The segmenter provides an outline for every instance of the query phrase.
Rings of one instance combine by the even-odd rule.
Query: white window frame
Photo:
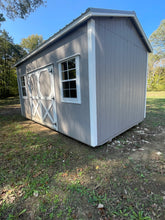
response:
[[[81,100],[80,87],[80,58],[79,54],[75,54],[75,55],[67,57],[58,61],[59,76],[60,82],[60,88],[61,98],[61,102],[71,103],[76,104],[81,104]],[[69,98],[63,97],[63,88],[62,81],[63,83],[62,77],[62,73],[61,64],[66,61],[73,59],[74,58],[75,58],[76,68],[76,76],[75,81],[76,79],[76,84],[77,98]],[[72,80],[67,80],[70,81]]]
[[[22,98],[27,99],[28,98],[27,95],[27,86],[26,75],[21,75],[20,78],[20,84],[21,90]],[[23,95],[23,88],[24,88],[26,92],[26,96]],[[22,76],[24,79],[25,85],[22,85]]]

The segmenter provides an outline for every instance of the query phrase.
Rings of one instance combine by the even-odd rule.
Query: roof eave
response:
[[[16,67],[23,62],[43,49],[56,40],[69,31],[85,21],[91,17],[91,13],[89,12],[86,13],[78,19],[74,21],[67,26],[63,29],[58,32],[54,37],[52,37],[49,39],[44,43],[36,49],[23,58],[14,65]]]
[[[114,12],[93,12],[89,10],[91,9],[87,9],[87,11],[83,14],[68,25],[62,29],[40,46],[36,49],[23,58],[14,65],[16,67],[20,65],[20,64],[46,47],[65,34],[70,31],[74,28],[86,21],[90,18],[93,17],[112,17],[110,16],[117,17],[132,17],[137,25],[145,41],[148,48],[148,52],[152,52],[152,48],[150,43],[146,36],[140,23],[135,13],[135,12],[122,13]]]
[[[136,15],[136,13],[134,17],[133,17],[142,35],[144,40],[145,40],[146,44],[148,48],[148,52],[150,52],[150,54],[153,50],[153,49],[144,31]]]

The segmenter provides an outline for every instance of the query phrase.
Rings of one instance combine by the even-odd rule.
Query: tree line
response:
[[[35,49],[37,47],[43,42],[43,40],[42,36],[35,34],[37,35],[32,35],[26,38],[22,39],[20,45],[14,43],[12,38],[7,31],[4,30],[0,32],[0,96],[1,98],[5,97],[14,96],[18,95],[17,76],[16,71],[16,67],[15,69],[14,64],[28,53]]]
[[[6,97],[18,95],[17,76],[16,71],[16,67],[15,69],[14,64],[28,53],[30,52],[40,45],[43,41],[43,37],[36,34],[37,35],[32,35],[26,38],[22,39],[20,45],[14,43],[13,39],[6,30],[2,30],[0,29],[0,98],[4,98]],[[46,3],[46,1],[44,0],[25,0],[27,1],[21,0],[1,0],[0,3],[0,8],[3,13],[0,13],[0,27],[1,29],[1,22],[5,22],[6,18],[13,19],[13,20],[19,17],[23,19],[27,17],[31,12],[35,11],[35,9],[42,5]]]
[[[43,41],[43,37],[36,34],[23,39],[19,45],[14,43],[12,38],[6,30],[0,30],[0,98],[5,97],[18,95],[17,80],[16,69],[14,65],[17,61],[40,45]],[[153,32],[149,39],[152,45],[153,49],[153,53],[149,54],[148,63],[148,79],[147,90],[165,90],[165,20],[163,20],[157,30]],[[38,7],[46,3],[46,0],[25,0],[27,1],[21,0],[0,0],[0,8],[3,13],[0,13],[0,28],[3,21],[5,23],[6,17],[13,20],[18,17],[23,19],[25,18]]]
[[[2,30],[0,29],[0,98],[1,98],[18,95],[17,76],[16,71],[16,67],[15,69],[14,64],[28,53],[30,52],[40,45],[43,41],[43,37],[36,34],[37,35],[32,35],[26,38],[22,39],[20,45],[14,43],[13,39],[12,38],[6,30]],[[6,17],[13,20],[18,17],[23,19],[25,18],[38,7],[46,2],[47,1],[41,0],[25,0],[27,1],[19,0],[20,1],[14,0],[1,0],[0,3],[0,8],[4,13],[1,13],[0,14],[0,28],[3,21],[4,23],[6,19],[4,15],[5,12]]]
[[[163,20],[162,20],[159,26],[151,35],[149,39],[152,45],[153,49],[153,53],[149,54],[148,65],[148,80],[147,89],[150,90],[155,90],[160,91],[165,90],[165,19]]]
[[[16,61],[23,57],[26,53],[24,49],[19,45],[18,44],[14,44],[13,40],[5,30],[2,30],[0,34],[0,97],[5,97],[18,95],[16,70],[14,67],[14,63],[15,65]]]

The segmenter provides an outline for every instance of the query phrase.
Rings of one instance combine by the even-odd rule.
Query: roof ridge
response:
[[[37,53],[44,48],[49,45],[62,36],[70,31],[74,28],[86,21],[90,18],[94,16],[115,16],[132,17],[134,20],[140,32],[144,39],[144,41],[147,47],[148,47],[148,51],[151,52],[152,50],[152,48],[144,32],[140,23],[137,18],[135,11],[117,10],[112,9],[94,8],[91,7],[87,8],[85,12],[84,12],[79,16],[66,25],[46,40],[34,50],[28,54],[15,64],[15,66],[17,66],[26,60],[30,57]]]

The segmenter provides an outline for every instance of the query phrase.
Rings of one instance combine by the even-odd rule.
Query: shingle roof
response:
[[[43,42],[40,46],[30,53],[23,58],[15,64],[16,67],[29,58],[45,48],[58,39],[70,31],[74,28],[85,22],[89,19],[93,17],[99,16],[104,17],[127,17],[132,18],[137,29],[141,37],[141,38],[145,45],[148,51],[148,52],[152,52],[152,48],[150,43],[146,36],[140,23],[134,11],[130,11],[114,10],[108,9],[92,8],[88,8],[87,10],[74,20],[63,28],[61,29],[47,40]]]

